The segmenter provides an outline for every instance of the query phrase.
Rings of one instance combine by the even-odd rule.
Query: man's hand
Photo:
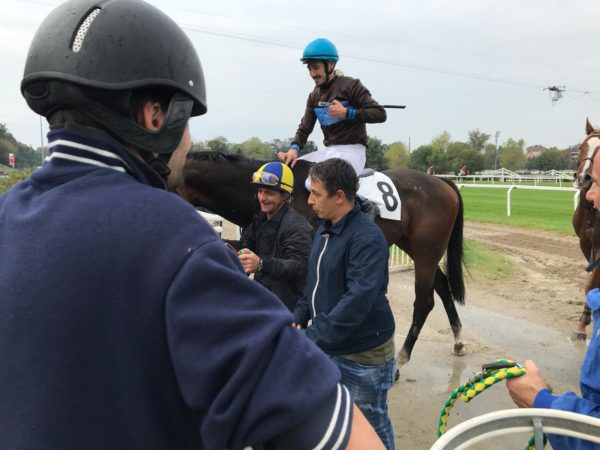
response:
[[[293,322],[292,325],[293,328],[300,330],[302,329],[302,326],[300,324]]]
[[[535,397],[540,390],[548,388],[548,385],[538,368],[533,361],[529,360],[524,362],[524,366],[527,370],[526,374],[520,377],[512,378],[507,380],[506,385],[510,395],[516,405],[521,408],[528,408],[532,407]]]
[[[260,264],[261,259],[257,254],[246,248],[244,248],[238,252],[238,256],[245,272],[248,274],[255,273],[257,272]]]
[[[296,149],[292,148],[291,148],[286,152],[278,152],[278,157],[280,161],[289,166],[293,168],[295,165],[298,158],[298,153]]]
[[[332,118],[342,118],[346,117],[347,110],[338,100],[334,100],[329,107],[329,112]]]

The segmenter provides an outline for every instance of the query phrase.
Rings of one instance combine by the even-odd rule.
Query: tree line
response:
[[[400,167],[405,167],[425,171],[431,165],[437,174],[456,173],[462,165],[467,165],[472,173],[484,170],[491,170],[503,167],[510,170],[555,170],[575,169],[576,161],[571,160],[570,149],[558,149],[554,147],[546,150],[538,157],[527,159],[525,153],[525,143],[523,139],[516,140],[511,137],[497,147],[489,141],[492,136],[477,129],[468,133],[469,139],[465,142],[453,141],[450,134],[444,130],[429,143],[410,151],[407,145],[401,141],[385,144],[376,137],[368,137],[367,160],[366,166],[378,170]],[[278,151],[288,149],[293,138],[279,139],[265,142],[255,136],[240,143],[230,143],[224,135],[205,141],[195,141],[192,146],[192,151],[216,151],[232,154],[240,154],[253,159],[268,160],[275,159]],[[42,147],[34,148],[20,142],[10,133],[5,124],[0,123],[0,164],[8,166],[10,152],[15,155],[15,169],[34,168],[41,165],[43,156],[48,150]],[[308,141],[305,147],[299,152],[300,156],[317,149],[317,145],[312,141]]]

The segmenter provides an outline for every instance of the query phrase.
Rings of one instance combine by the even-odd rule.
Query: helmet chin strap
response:
[[[330,75],[335,72],[335,65],[334,67],[331,71],[329,68],[329,61],[325,60],[323,61],[324,65],[324,69],[326,76],[326,84],[329,82],[331,78]]]
[[[141,156],[148,166],[162,178],[166,184],[167,179],[171,172],[171,170],[168,164],[173,153],[165,154],[160,154],[156,155],[150,152],[143,150],[139,151]]]

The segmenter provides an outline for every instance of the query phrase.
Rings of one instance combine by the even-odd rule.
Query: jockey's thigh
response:
[[[364,169],[366,162],[366,147],[361,144],[350,144],[346,145],[334,145],[326,147],[322,150],[311,152],[299,158],[308,161],[317,163],[332,158],[339,158],[348,162],[354,169],[357,174],[360,174]],[[310,178],[309,176],[305,182],[306,189],[310,190]]]

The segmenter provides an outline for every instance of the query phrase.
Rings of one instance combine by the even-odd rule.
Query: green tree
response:
[[[389,144],[387,150],[384,155],[385,160],[388,168],[407,167],[409,161],[410,155],[407,146],[402,142],[399,141]]]
[[[431,145],[423,145],[411,152],[409,158],[408,167],[414,169],[424,171],[427,169],[430,164],[433,149]],[[439,169],[435,168],[436,172]]]
[[[484,162],[484,169],[495,170],[497,165],[497,157],[496,150],[497,150],[495,145],[490,143],[491,144],[486,144],[484,150],[483,154]]]
[[[530,170],[538,170],[542,171],[557,170],[563,170],[565,167],[565,161],[563,156],[563,152],[555,148],[553,149],[549,149],[543,152],[540,156],[533,158],[529,159],[526,164],[526,168]]]
[[[257,137],[253,137],[239,144],[238,152],[249,158],[261,160],[271,160],[275,158],[272,152],[271,147],[267,144],[263,142]]]
[[[212,151],[224,153],[228,153],[230,149],[230,145],[227,139],[223,136],[219,136],[206,142],[206,146]]]
[[[386,163],[384,155],[387,149],[387,145],[383,144],[381,140],[377,138],[372,137],[368,137],[367,147],[366,154],[366,167],[372,168],[378,171],[386,169]]]
[[[499,166],[511,170],[520,170],[524,168],[526,163],[526,157],[524,153],[525,141],[522,139],[515,141],[511,138],[509,138],[498,151],[498,156]]]
[[[15,168],[19,169],[30,168],[34,168],[42,165],[42,154],[41,149],[35,149],[32,147],[19,142],[15,151]]]
[[[5,135],[5,137],[0,138],[0,164],[7,165],[9,161],[9,153],[15,153],[17,147],[16,143],[9,139]]]
[[[451,136],[448,131],[444,130],[444,131],[432,139],[431,144],[430,144],[433,150],[443,154],[446,152],[451,141]]]
[[[468,144],[471,148],[477,152],[483,152],[487,143],[491,136],[491,135],[482,132],[478,129],[469,132],[469,137]]]

